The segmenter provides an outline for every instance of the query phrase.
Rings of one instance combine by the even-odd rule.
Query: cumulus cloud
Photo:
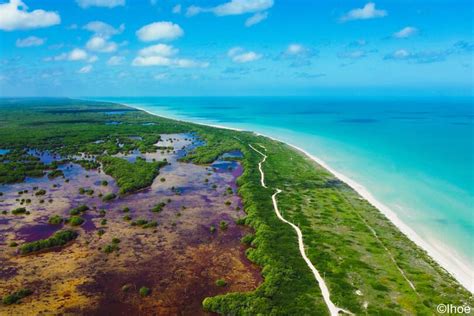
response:
[[[204,68],[209,66],[209,62],[202,62],[189,59],[182,58],[178,58],[176,55],[178,54],[179,50],[170,45],[164,44],[157,44],[144,48],[140,50],[137,57],[133,60],[132,65],[135,66],[159,66],[166,67],[189,68]]]
[[[245,25],[246,27],[250,27],[259,23],[266,19],[268,16],[268,12],[258,12],[256,13],[250,17],[245,21]]]
[[[239,15],[249,13],[254,13],[264,11],[272,7],[275,1],[271,0],[231,0],[231,1],[214,7],[210,7],[206,8],[197,6],[192,6],[188,7],[186,15],[189,16],[193,16],[205,12],[209,12],[214,14],[218,16]]]
[[[75,61],[79,60],[83,60],[87,58],[88,56],[87,52],[82,49],[80,49],[76,48],[71,51],[68,56],[68,60]]]
[[[119,34],[123,32],[125,28],[124,24],[120,24],[119,28],[115,28],[112,26],[108,24],[101,21],[92,21],[94,22],[90,22],[83,27],[83,29],[87,30],[94,33],[97,36],[108,38],[114,35]]]
[[[149,46],[140,50],[139,53],[140,56],[148,57],[151,56],[159,56],[170,57],[176,55],[179,51],[179,50],[170,45],[164,44],[158,44],[150,46]]]
[[[90,56],[87,61],[89,63],[93,63],[97,61],[98,61],[98,57],[95,55],[91,56]]]
[[[22,48],[28,47],[39,46],[43,45],[45,43],[45,39],[43,38],[39,38],[34,36],[30,36],[23,39],[17,39],[16,42],[16,46]]]
[[[83,67],[78,70],[78,73],[82,74],[86,74],[92,71],[93,67],[92,65],[87,65]]]
[[[112,8],[118,6],[124,6],[125,4],[125,0],[76,0],[76,1],[80,7],[84,8],[93,7],[103,7]]]
[[[29,29],[42,28],[60,24],[61,20],[58,13],[50,11],[45,11],[40,9],[29,12],[26,4],[20,0],[10,0],[9,2],[0,4],[0,30],[8,31]]]
[[[252,51],[245,51],[243,48],[239,47],[233,47],[235,48],[231,48],[228,52],[228,55],[231,59],[233,62],[240,63],[246,63],[250,62],[255,61],[261,58],[263,56],[260,54],[258,54]]]
[[[407,38],[411,36],[416,34],[418,32],[418,28],[408,26],[395,33],[394,32],[393,37],[398,38]]]
[[[125,59],[123,56],[113,56],[109,58],[107,62],[107,65],[112,66],[116,66],[120,65],[124,63]]]
[[[85,60],[89,57],[88,53],[84,50],[82,49],[76,48],[74,49],[68,53],[63,53],[59,55],[53,57],[49,57],[45,58],[45,61],[62,61],[66,60],[71,61],[76,61]]]
[[[369,2],[362,8],[353,9],[346,14],[341,17],[339,21],[343,22],[355,20],[364,20],[384,17],[388,14],[386,10],[380,10],[375,8],[375,3],[371,2]]]
[[[165,21],[155,22],[144,26],[137,31],[136,34],[140,40],[146,42],[160,40],[173,40],[182,36],[184,33],[180,26],[171,22]]]
[[[118,46],[115,42],[106,40],[105,38],[98,36],[93,36],[86,44],[87,49],[91,51],[106,53],[116,52]]]

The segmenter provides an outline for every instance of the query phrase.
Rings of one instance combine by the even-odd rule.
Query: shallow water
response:
[[[240,198],[237,194],[236,180],[243,172],[240,163],[221,160],[210,166],[200,166],[189,163],[181,163],[177,159],[202,143],[191,134],[167,134],[155,145],[172,148],[154,153],[135,152],[129,155],[117,155],[130,160],[140,156],[148,161],[168,159],[169,164],[160,169],[160,174],[149,188],[123,196],[109,202],[103,202],[98,195],[118,191],[115,181],[98,170],[86,170],[72,162],[59,167],[64,173],[64,178],[49,179],[45,177],[29,178],[23,183],[0,185],[1,192],[0,209],[10,210],[24,205],[32,213],[27,215],[0,214],[0,298],[14,288],[34,286],[36,295],[31,302],[35,305],[22,304],[15,314],[56,311],[75,313],[124,315],[131,314],[202,314],[201,303],[205,297],[232,291],[247,291],[255,289],[262,281],[259,269],[245,257],[246,247],[239,241],[251,229],[236,224],[234,220],[245,215]],[[66,219],[71,209],[83,204],[91,208],[80,216],[86,220],[81,226],[72,228],[80,232],[79,238],[67,246],[37,255],[19,256],[9,243],[15,241],[19,244],[45,238],[62,228],[71,228],[68,224],[51,225],[47,222],[50,215],[59,215]],[[114,237],[120,238],[120,249],[117,253],[105,254],[102,249]],[[131,222],[140,219],[158,222],[155,228],[132,227]],[[149,299],[139,299],[138,290],[142,285],[153,289]],[[223,277],[229,284],[223,288],[217,287],[214,281]],[[167,202],[160,213],[150,212],[159,202]],[[94,189],[94,195],[80,194],[79,188]],[[221,221],[229,223],[226,231],[219,228]],[[46,189],[46,195],[36,196],[37,189]],[[19,199],[31,199],[30,203],[21,205]],[[132,289],[128,292],[122,290],[123,285],[130,285]],[[101,180],[107,180],[108,186],[101,186]],[[99,228],[105,232],[102,236],[97,235]],[[67,288],[64,297],[60,288]],[[214,232],[210,231],[211,225],[218,229]],[[37,152],[37,156],[51,156]],[[230,195],[227,187],[232,187],[233,191]],[[127,214],[132,220],[123,219]],[[62,302],[58,308],[53,305]],[[20,195],[23,190],[29,191]]]
[[[462,260],[473,272],[474,252],[474,131],[474,103],[472,98],[404,98],[393,99],[361,98],[275,97],[149,98],[107,98],[106,100],[143,108],[155,114],[202,123],[219,125],[256,131],[298,146],[323,160],[334,169],[348,176],[364,186],[379,200],[391,208],[399,218],[420,235],[423,239],[451,257]]]

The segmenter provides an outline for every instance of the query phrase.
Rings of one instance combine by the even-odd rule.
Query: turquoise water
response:
[[[335,170],[346,175],[365,187],[380,201],[391,208],[401,220],[415,231],[427,242],[445,250],[450,249],[451,255],[461,260],[472,269],[474,257],[474,107],[472,98],[403,98],[386,100],[370,98],[265,97],[158,98],[145,97],[141,98],[101,98],[105,100],[127,104],[145,109],[155,114],[202,123],[214,124],[256,131],[295,145],[320,158]]]

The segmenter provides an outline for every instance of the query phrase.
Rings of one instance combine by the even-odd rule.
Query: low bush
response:
[[[22,289],[14,293],[7,295],[3,297],[2,301],[4,305],[10,305],[16,303],[17,303],[22,299],[32,294],[33,292],[32,290],[26,289]]]
[[[62,230],[64,231],[59,231],[55,233],[49,238],[23,244],[19,250],[21,254],[26,254],[39,251],[45,249],[47,249],[55,247],[62,246],[73,240],[77,238],[78,234],[77,232],[70,230]]]

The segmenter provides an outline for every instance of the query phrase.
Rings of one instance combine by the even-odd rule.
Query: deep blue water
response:
[[[325,161],[328,165],[363,185],[380,201],[388,206],[409,226],[428,242],[442,248],[449,248],[452,256],[463,261],[472,269],[474,258],[474,107],[472,98],[401,98],[395,99],[353,98],[283,97],[266,97],[158,98],[144,97],[140,98],[100,98],[104,100],[118,102],[142,108],[159,115],[188,120],[251,130],[272,136],[300,147]]]

